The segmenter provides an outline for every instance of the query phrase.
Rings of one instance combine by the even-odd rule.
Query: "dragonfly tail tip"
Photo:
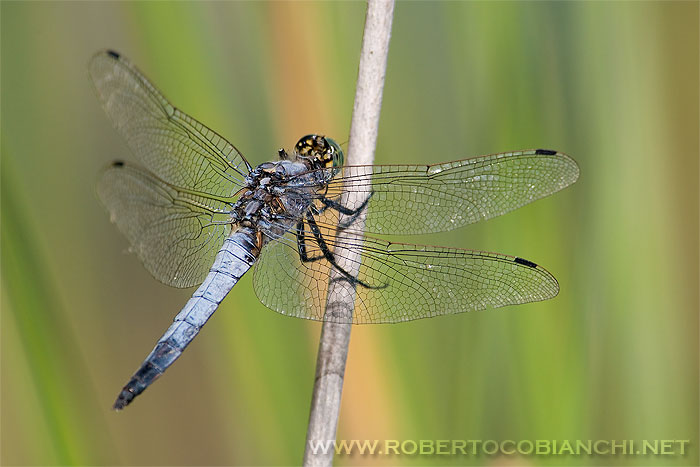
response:
[[[121,391],[112,408],[116,411],[120,411],[126,407],[134,399],[135,395],[134,393],[126,389]]]

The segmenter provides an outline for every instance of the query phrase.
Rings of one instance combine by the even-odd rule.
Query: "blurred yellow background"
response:
[[[400,2],[396,8],[375,163],[432,163],[494,152],[539,147],[558,149],[576,158],[582,175],[574,187],[500,218],[449,233],[402,240],[494,251],[525,257],[546,266],[560,281],[561,295],[548,302],[401,324],[353,327],[338,436],[344,439],[691,439],[686,456],[530,457],[516,461],[538,465],[698,465],[698,2],[463,2],[440,3]],[[94,189],[99,170],[114,158],[134,159],[102,111],[87,76],[86,63],[99,48],[114,48],[134,62],[176,105],[227,137],[255,164],[274,158],[279,147],[290,147],[303,134],[315,132],[347,140],[365,11],[364,3],[161,2],[1,2],[1,16],[2,282],[2,455],[3,465],[171,465],[298,464],[302,459],[320,324],[280,316],[259,304],[247,275],[180,360],[154,385],[121,414],[110,411],[113,399],[192,292],[161,286],[139,264],[97,200]],[[488,456],[344,456],[337,464],[494,464],[503,460]]]

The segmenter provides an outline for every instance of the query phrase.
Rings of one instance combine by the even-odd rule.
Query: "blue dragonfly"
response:
[[[253,167],[229,141],[171,104],[137,68],[116,51],[101,51],[90,60],[89,73],[103,107],[139,162],[115,161],[103,171],[96,190],[114,222],[131,244],[131,249],[156,279],[175,288],[199,286],[116,399],[114,409],[122,409],[159,377],[184,351],[238,280],[254,265],[253,290],[264,305],[287,316],[340,323],[392,323],[545,300],[556,296],[560,286],[546,269],[524,258],[474,250],[396,243],[354,231],[360,217],[364,233],[386,235],[420,234],[445,231],[501,215],[565,188],[576,181],[580,172],[574,160],[561,152],[539,149],[495,154],[431,165],[345,166],[341,147],[331,138],[313,134],[302,137],[290,152],[279,150],[277,160]],[[354,294],[354,308],[350,313],[334,308],[328,294],[330,281],[342,281],[341,294]]]

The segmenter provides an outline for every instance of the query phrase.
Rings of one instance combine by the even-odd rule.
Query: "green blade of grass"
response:
[[[92,436],[95,431],[106,433],[107,427],[94,394],[90,371],[86,367],[79,345],[79,337],[73,333],[48,272],[33,228],[22,202],[21,190],[16,185],[11,163],[3,149],[1,207],[2,215],[0,248],[2,252],[1,270],[4,301],[8,306],[4,311],[3,318],[12,320],[29,367],[26,371],[33,381],[35,400],[26,400],[33,394],[28,392],[7,396],[20,405],[35,404],[43,417],[44,427],[50,438],[50,449],[37,449],[35,455],[52,457],[33,459],[38,463],[65,465],[97,464],[114,458],[114,448],[110,445],[108,436]],[[5,377],[12,377],[13,370],[7,366],[7,356],[3,354],[3,372]],[[14,424],[6,420],[8,428]],[[8,326],[3,326],[3,332],[7,332]]]

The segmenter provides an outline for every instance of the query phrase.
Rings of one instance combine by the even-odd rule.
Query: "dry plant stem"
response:
[[[369,0],[361,52],[356,92],[351,125],[347,158],[347,165],[372,165],[376,143],[394,4],[393,0]],[[331,446],[330,452],[312,451],[312,444],[335,440],[351,328],[351,324],[337,324],[324,322],[322,330],[317,360],[316,373],[304,459],[304,466],[331,466],[334,452]],[[355,299],[354,287],[345,280],[334,280],[333,273],[329,285],[326,309],[351,318]],[[347,252],[356,256],[338,265],[353,275],[358,275],[360,258],[355,252]],[[364,213],[352,225],[352,231],[361,232],[364,228]],[[357,234],[344,231],[339,243],[357,238]],[[345,198],[340,201],[345,205],[355,205],[352,199]]]

